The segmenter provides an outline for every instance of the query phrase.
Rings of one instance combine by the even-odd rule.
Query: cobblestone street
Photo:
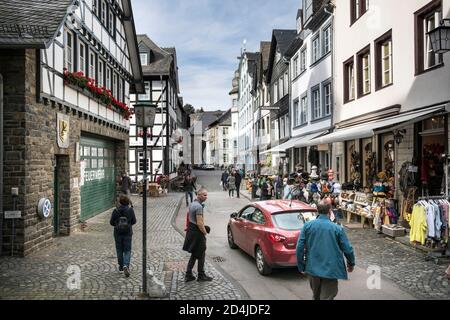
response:
[[[402,289],[418,299],[450,299],[450,283],[445,276],[445,271],[450,261],[438,265],[431,261],[425,261],[426,254],[422,251],[394,240],[386,236],[378,235],[374,229],[346,228],[347,235],[355,251],[356,258],[356,262],[359,267],[366,268],[373,266],[381,268],[381,277],[389,279]],[[251,195],[246,191],[241,192],[246,198],[250,199]]]
[[[142,226],[141,222],[142,214],[141,198],[134,197],[135,210],[138,222],[134,229],[131,268],[131,277],[126,279],[117,269],[116,256],[112,233],[112,228],[109,224],[110,211],[103,213],[88,221],[86,231],[73,234],[69,237],[57,238],[52,246],[24,258],[8,257],[0,257],[0,299],[109,299],[119,300],[140,299],[139,294],[141,287]],[[170,194],[166,197],[148,199],[148,265],[159,280],[164,281],[169,294],[166,299],[196,299],[201,300],[240,299],[244,296],[234,284],[225,277],[207,260],[206,271],[214,277],[213,283],[184,282],[184,271],[190,255],[182,250],[183,237],[172,227],[171,222],[176,212],[181,198],[181,194]],[[78,266],[81,270],[81,289],[70,290],[66,284],[71,275],[67,273],[69,266]]]

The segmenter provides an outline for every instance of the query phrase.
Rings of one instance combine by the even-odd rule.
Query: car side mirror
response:
[[[230,216],[230,218],[234,218],[232,219],[237,218],[238,214],[237,212],[233,212]]]

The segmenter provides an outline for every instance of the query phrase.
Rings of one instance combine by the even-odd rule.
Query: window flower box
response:
[[[64,83],[68,86],[82,93],[91,97],[101,104],[105,105],[108,109],[116,111],[119,113],[127,120],[131,118],[133,113],[131,109],[125,104],[117,100],[112,94],[110,90],[106,89],[106,87],[100,87],[96,86],[95,80],[85,76],[82,72],[70,72],[66,69],[64,69]]]

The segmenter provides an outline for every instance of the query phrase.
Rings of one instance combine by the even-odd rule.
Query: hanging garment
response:
[[[414,241],[420,242],[423,246],[426,242],[427,228],[427,215],[426,217],[425,207],[416,204],[413,208],[413,212],[411,218],[410,225],[411,229],[410,234],[410,242],[416,242]]]
[[[432,206],[434,207],[435,215],[435,237],[436,239],[440,239],[441,237],[441,230],[442,224],[440,212],[439,206],[437,204],[433,203]]]
[[[436,236],[435,225],[435,219],[436,217],[434,207],[432,204],[429,204],[426,208],[426,219],[428,230],[427,235],[429,238],[433,238]]]

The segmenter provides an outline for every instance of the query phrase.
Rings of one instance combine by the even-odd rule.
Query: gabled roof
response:
[[[273,68],[273,63],[275,58],[275,54],[278,48],[283,58],[285,56],[286,52],[289,47],[291,43],[297,35],[297,30],[281,30],[275,29],[277,30],[273,30],[270,51],[268,67],[267,72],[267,77],[266,82],[270,82],[272,74]]]
[[[287,50],[285,56],[290,59],[290,58],[294,56],[295,54],[300,48],[303,44],[304,40],[304,36],[305,32],[303,31],[295,37],[291,43],[291,44]]]
[[[227,111],[221,116],[216,120],[209,125],[208,128],[208,129],[213,127],[217,125],[226,126],[231,126],[231,109],[230,109]]]
[[[142,67],[144,75],[170,75],[171,66],[174,61],[172,54],[164,50],[155,44],[146,34],[141,34],[137,36],[138,45],[144,44],[151,52],[150,65],[143,65]]]
[[[48,47],[56,36],[67,15],[67,10],[69,6],[75,2],[75,0],[19,0],[0,0],[0,47],[8,47],[39,48],[43,49]]]
[[[194,135],[194,129],[198,124],[201,120],[202,128],[202,133],[204,133],[205,129],[212,123],[222,116],[224,112],[219,110],[217,111],[207,111],[200,114],[198,119],[192,122],[192,126],[189,128],[189,132]]]
[[[179,84],[178,71],[177,57],[176,48],[174,47],[170,47],[168,48],[161,48],[165,51],[172,55],[172,56],[174,60],[174,70],[176,78],[176,84],[178,92],[179,94],[180,92]]]

